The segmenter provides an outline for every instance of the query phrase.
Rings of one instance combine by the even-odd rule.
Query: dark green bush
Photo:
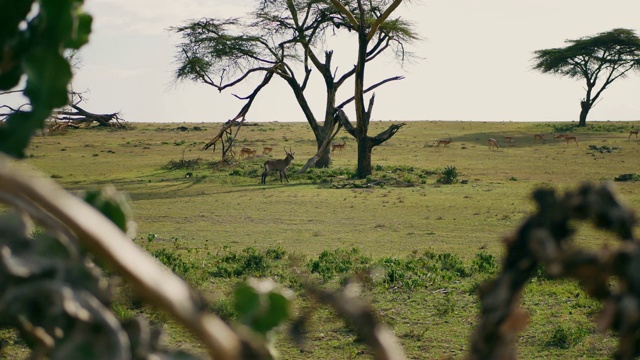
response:
[[[492,274],[496,273],[498,269],[498,265],[495,256],[484,251],[480,251],[482,252],[477,253],[472,260],[471,266],[471,270],[473,273],[488,274]]]
[[[440,177],[437,181],[438,183],[445,184],[450,184],[457,183],[458,181],[458,175],[459,175],[457,170],[456,167],[452,166],[446,166],[440,173]]]
[[[312,260],[307,263],[307,266],[311,273],[318,274],[325,282],[331,280],[339,275],[354,273],[371,266],[371,259],[361,254],[360,250],[355,247],[350,250],[337,249],[332,252],[324,250],[316,260]]]

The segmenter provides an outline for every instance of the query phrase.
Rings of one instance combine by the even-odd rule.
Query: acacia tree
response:
[[[388,17],[393,13],[402,2],[402,0],[395,0],[385,7],[373,6],[366,7],[362,0],[357,0],[356,9],[349,9],[337,0],[330,0],[358,33],[358,51],[357,64],[355,68],[355,94],[354,94],[357,123],[354,128],[342,110],[337,113],[338,117],[345,128],[358,142],[358,161],[356,177],[364,178],[372,174],[371,159],[372,149],[390,139],[404,124],[393,124],[388,129],[373,137],[368,136],[368,132],[375,96],[371,97],[367,108],[365,110],[365,103],[364,94],[370,90],[364,87],[365,68],[369,58],[378,45],[380,38],[385,38],[398,32],[390,30],[399,25],[396,21],[387,21]]]
[[[549,73],[579,79],[584,79],[586,83],[586,95],[580,102],[581,109],[578,126],[586,126],[586,121],[588,114],[605,89],[615,80],[626,76],[630,71],[640,69],[640,40],[633,30],[618,28],[589,37],[585,37],[575,40],[565,40],[569,45],[563,48],[557,48],[538,50],[534,52],[535,69],[545,73]]]
[[[260,74],[264,78],[249,96],[235,96],[247,101],[231,122],[243,121],[253,101],[262,89],[266,87],[274,75],[285,81],[291,90],[314,134],[318,149],[315,167],[327,167],[330,163],[330,154],[327,144],[334,135],[337,121],[334,117],[339,89],[357,73],[356,66],[340,73],[332,61],[334,52],[329,47],[328,37],[347,31],[356,31],[354,25],[340,8],[353,8],[357,4],[353,1],[338,3],[321,0],[260,0],[254,12],[242,19],[220,19],[206,18],[170,29],[182,36],[182,41],[177,47],[177,68],[175,76],[177,81],[187,80],[206,84],[222,91],[250,81]],[[381,54],[392,51],[400,60],[405,57],[404,45],[416,39],[411,25],[401,19],[390,19],[386,16],[385,26],[380,26],[363,62],[371,62]],[[325,88],[325,105],[323,114],[315,114],[309,104],[307,92],[310,77],[315,70],[322,78]],[[367,3],[367,13],[372,14],[387,6],[389,0],[375,0]],[[401,75],[379,80],[364,91],[370,91],[390,81],[401,80]],[[228,124],[206,147],[213,145],[218,140],[224,140],[226,132],[232,124]],[[358,98],[350,97],[337,107],[342,107]],[[225,149],[223,142],[223,158]]]

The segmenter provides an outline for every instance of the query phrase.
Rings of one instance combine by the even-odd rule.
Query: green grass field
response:
[[[307,123],[259,123],[243,128],[236,146],[257,149],[257,156],[239,159],[235,165],[219,164],[219,154],[199,150],[218,132],[219,124],[133,124],[133,130],[83,129],[33,139],[27,162],[46,173],[72,192],[111,184],[130,197],[138,228],[136,242],[150,251],[172,250],[189,261],[204,264],[209,257],[251,249],[261,250],[283,248],[289,258],[315,259],[325,251],[357,248],[361,256],[372,258],[408,258],[428,253],[453,255],[469,265],[481,250],[498,258],[503,254],[503,240],[534,208],[529,194],[539,186],[564,191],[585,182],[612,181],[621,174],[640,173],[640,142],[628,138],[629,130],[638,128],[637,122],[598,122],[580,130],[567,123],[465,122],[409,122],[389,141],[373,150],[374,175],[368,180],[352,180],[356,165],[356,144],[345,132],[336,139],[348,142],[344,150],[333,155],[331,169],[295,173],[315,152],[315,143]],[[372,289],[365,294],[395,331],[410,359],[463,357],[479,309],[475,289],[489,275],[477,274],[452,281],[443,281],[410,289]],[[521,358],[611,358],[616,339],[596,332],[594,322],[600,305],[586,298],[577,285],[567,282],[556,283],[541,279],[528,286],[522,305],[531,313],[530,325],[521,335],[518,346]],[[284,359],[324,359],[355,358],[369,353],[328,311],[319,312],[305,352],[300,352],[282,335],[278,346]],[[281,184],[276,174],[267,178],[267,185],[259,185],[263,162],[269,158],[284,158],[283,146],[296,152],[287,183]],[[616,244],[612,236],[581,225],[575,239],[588,249]],[[236,278],[203,282],[201,289],[220,309]],[[639,182],[615,182],[615,189],[626,204],[638,212],[640,201]],[[199,346],[180,330],[169,324],[167,344],[200,351]],[[454,166],[458,173],[458,183],[447,185],[438,182],[442,170]],[[553,134],[567,131],[578,138],[578,144],[553,139]],[[387,128],[388,122],[372,122],[369,134],[375,134]],[[487,138],[498,139],[500,150],[489,150]],[[452,138],[453,142],[445,147],[435,147],[436,140]],[[168,169],[181,163],[197,163],[193,168]],[[265,145],[274,149],[270,155],[260,155]],[[512,145],[505,144],[504,136],[515,137]],[[188,126],[192,131],[174,131],[177,126]],[[535,140],[532,134],[545,134],[545,140]]]

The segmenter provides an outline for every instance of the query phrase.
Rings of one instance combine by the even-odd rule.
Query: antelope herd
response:
[[[574,143],[579,146],[579,140],[577,136],[571,135],[567,133],[557,133],[555,134],[551,134],[551,137],[555,140],[565,140],[566,144]],[[500,150],[500,143],[494,138],[488,138],[487,143],[490,150]],[[450,138],[445,140],[436,140],[435,144],[430,146],[432,146],[439,149],[442,144],[444,148],[445,147],[454,141]],[[515,137],[508,135],[503,135],[505,145],[513,146],[515,141]],[[534,141],[540,141],[545,142],[545,134],[537,133],[532,135]],[[629,130],[628,140],[631,141],[631,138],[635,136],[635,140],[638,141],[638,135],[640,130]]]
[[[280,175],[280,181],[283,182],[283,178],[288,182],[286,171],[294,159],[294,154],[291,150],[287,151],[285,147],[284,151],[286,155],[284,159],[273,159],[267,160],[264,164],[264,171],[261,177],[261,184],[265,184],[267,175],[271,172],[278,171]],[[553,140],[559,140],[564,139],[567,144],[573,142],[577,145],[579,145],[578,137],[565,133],[551,134]],[[240,149],[240,157],[246,158],[256,156],[257,150],[245,147]],[[436,148],[445,148],[454,141],[450,136],[448,139],[444,139],[436,140],[435,145]],[[487,139],[489,150],[500,150],[500,143],[494,138]],[[331,153],[334,153],[337,149],[340,153],[346,145],[346,140],[343,140],[342,143],[332,143]],[[505,145],[514,145],[515,136],[505,135],[503,137]],[[636,141],[638,141],[639,130],[629,130],[628,141],[634,136]],[[545,142],[545,134],[538,133],[533,135],[533,141],[540,140]],[[269,146],[265,146],[262,150],[262,155],[267,155],[271,153],[273,148]]]

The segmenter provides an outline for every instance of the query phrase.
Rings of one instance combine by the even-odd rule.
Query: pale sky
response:
[[[534,50],[565,46],[564,40],[589,36],[616,28],[630,28],[640,35],[640,0],[419,0],[401,6],[397,14],[414,23],[422,40],[408,48],[420,58],[402,67],[390,58],[379,59],[376,66],[369,64],[367,78],[370,84],[392,75],[402,75],[407,78],[376,89],[376,102],[373,113],[373,120],[461,120],[484,121],[577,121],[580,99],[585,95],[583,82],[531,71]],[[94,28],[89,44],[81,51],[83,63],[73,83],[76,90],[89,90],[86,109],[93,112],[120,112],[130,122],[201,122],[224,121],[236,115],[243,103],[235,99],[229,91],[221,93],[204,84],[184,83],[176,87],[171,86],[175,66],[174,57],[179,38],[166,29],[197,18],[240,16],[251,10],[256,1],[246,0],[85,0],[85,10],[94,16]],[[629,77],[615,81],[603,94],[602,99],[590,113],[588,120],[640,120],[640,73],[633,73]],[[305,121],[290,90],[275,76],[268,89],[262,92],[246,118],[250,121]],[[355,63],[355,39],[351,39],[339,49],[342,62],[339,72],[349,68]],[[320,91],[313,105],[318,110],[323,108],[322,84],[317,80],[312,83]],[[352,86],[343,86],[338,103],[352,94]],[[246,95],[253,86],[236,90],[241,95]],[[351,105],[346,113],[353,114]]]

